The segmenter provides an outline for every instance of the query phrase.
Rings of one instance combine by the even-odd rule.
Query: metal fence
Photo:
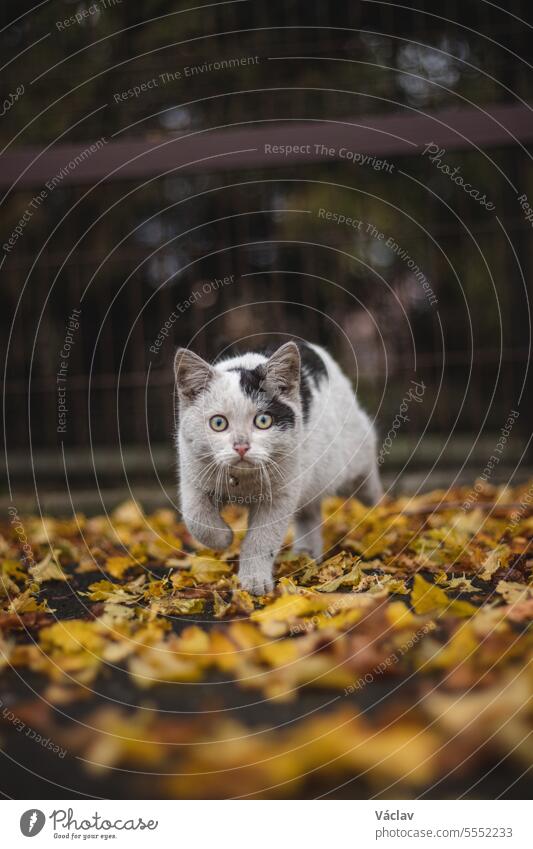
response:
[[[172,355],[177,344],[189,344],[206,357],[214,357],[236,339],[262,342],[265,334],[296,334],[330,347],[356,382],[368,407],[387,423],[412,378],[423,379],[429,388],[424,408],[413,412],[405,429],[417,432],[422,424],[437,432],[478,430],[488,415],[486,426],[498,431],[502,414],[518,402],[528,359],[528,314],[514,250],[522,243],[520,263],[527,270],[532,262],[528,226],[518,210],[506,221],[509,243],[495,220],[472,223],[470,235],[443,214],[439,201],[427,204],[426,232],[407,220],[387,226],[388,206],[403,190],[399,174],[387,176],[387,201],[371,198],[375,174],[360,174],[356,193],[335,186],[349,186],[345,165],[337,164],[301,166],[296,177],[293,169],[279,167],[158,179],[142,191],[129,182],[104,184],[74,219],[71,215],[30,273],[33,255],[10,260],[3,296],[11,311],[21,297],[10,343],[6,395],[8,444],[26,445],[27,397],[31,398],[32,443],[41,447],[58,441],[58,376],[72,308],[82,310],[67,359],[68,426],[60,438],[68,444],[85,445],[90,434],[97,445],[121,439],[126,443],[145,442],[148,430],[153,441],[166,440],[172,421]],[[111,239],[105,215],[64,262],[86,225],[114,205]],[[324,218],[321,209],[363,221],[363,233]],[[432,304],[407,263],[412,258],[429,283],[438,303]],[[85,194],[85,186],[60,190],[69,208]],[[370,224],[400,247],[395,254],[367,231]],[[516,150],[498,151],[499,160],[516,158]],[[424,166],[413,161],[410,173]]]

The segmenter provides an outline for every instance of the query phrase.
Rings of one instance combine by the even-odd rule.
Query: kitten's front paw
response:
[[[207,548],[217,551],[225,550],[230,547],[233,539],[233,531],[228,527],[210,527],[207,525],[201,525],[197,522],[190,522],[187,526],[192,536],[200,543]]]
[[[253,573],[239,573],[239,579],[241,588],[253,595],[264,595],[270,593],[274,588],[274,581],[272,575],[268,575]]]

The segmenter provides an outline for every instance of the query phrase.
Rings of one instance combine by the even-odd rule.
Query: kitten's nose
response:
[[[239,454],[242,460],[248,451],[251,445],[247,442],[237,442],[239,443],[234,443],[233,447],[235,451]]]

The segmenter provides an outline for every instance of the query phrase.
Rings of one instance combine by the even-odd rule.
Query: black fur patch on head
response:
[[[264,365],[259,365],[251,370],[240,367],[231,370],[239,371],[240,375],[240,385],[242,390],[247,396],[256,400],[265,395],[263,388],[263,384],[266,372]]]
[[[295,413],[291,408],[278,399],[274,398],[266,401],[264,405],[260,403],[258,413],[267,413],[272,416],[274,425],[282,429],[286,429],[294,427],[295,421]]]
[[[327,378],[327,369],[323,359],[306,341],[294,340],[299,350],[302,366],[308,376],[313,379],[317,386],[322,378]]]
[[[301,362],[300,383],[300,393],[304,423],[308,420],[312,396],[310,384],[311,379],[317,387],[322,380],[327,378],[327,370],[324,361],[316,351],[303,341],[295,340],[299,350]]]
[[[258,406],[258,414],[267,413],[272,416],[274,422],[274,426],[284,429],[294,427],[295,421],[295,414],[291,407],[284,403],[278,398],[270,396],[263,390],[263,383],[265,376],[265,370],[264,365],[260,364],[253,369],[248,369],[241,367],[236,367],[229,370],[239,372],[240,378],[240,385],[243,393],[253,400]]]
[[[302,340],[293,340],[297,346],[300,354],[301,365],[300,378],[300,397],[304,422],[308,421],[312,397],[311,388],[311,380],[317,388],[323,379],[327,379],[328,375],[326,366],[321,356],[306,342]],[[250,397],[259,400],[262,382],[265,376],[265,367],[262,363],[251,370],[240,367],[236,367],[230,370],[241,372],[240,381],[242,390]],[[268,358],[279,348],[278,343],[263,347],[257,351]],[[263,412],[267,412],[266,408]]]

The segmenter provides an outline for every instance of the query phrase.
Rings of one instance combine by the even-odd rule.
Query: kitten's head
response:
[[[180,434],[204,463],[213,462],[215,467],[221,466],[248,469],[276,461],[295,450],[301,417],[300,386],[300,358],[298,349],[294,341],[282,345],[266,362],[260,362],[252,368],[243,368],[240,364],[212,366],[188,349],[178,349],[175,360],[175,371],[180,407]]]

